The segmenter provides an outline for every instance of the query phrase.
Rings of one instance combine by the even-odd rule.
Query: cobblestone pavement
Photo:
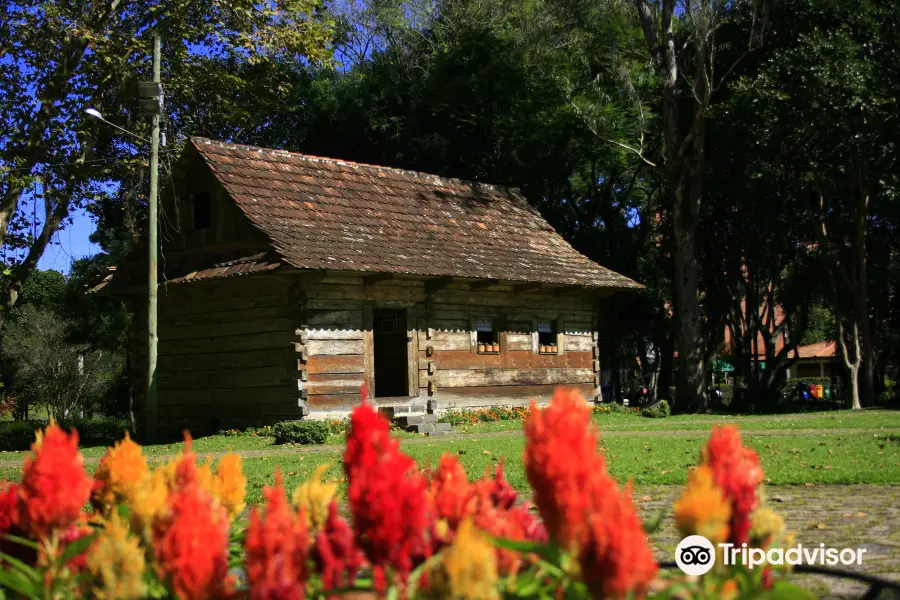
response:
[[[769,486],[766,491],[770,503],[785,519],[788,529],[796,533],[797,542],[806,546],[814,546],[863,548],[867,550],[861,566],[849,568],[900,582],[900,486],[850,485],[820,485],[816,486]],[[805,575],[794,577],[796,581],[822,598],[861,598],[867,589],[867,585],[826,577]],[[680,490],[679,486],[637,486],[633,495],[645,520],[651,518],[665,507],[671,507]],[[674,521],[669,515],[651,539],[658,561],[673,561],[675,548],[680,538],[674,526]]]

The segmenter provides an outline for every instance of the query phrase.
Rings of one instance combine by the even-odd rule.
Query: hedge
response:
[[[272,432],[275,438],[275,444],[298,444],[309,445],[324,444],[328,437],[330,430],[329,424],[323,421],[306,420],[302,421],[287,421],[276,423],[272,428]]]
[[[78,432],[81,445],[86,446],[95,446],[110,445],[123,438],[125,432],[129,430],[128,422],[124,420],[105,418],[70,420],[60,424],[66,429],[70,430],[74,428]],[[30,449],[31,445],[34,441],[36,430],[44,428],[48,425],[47,421],[0,421],[0,451],[21,451]]]
[[[665,418],[671,416],[671,410],[669,404],[666,400],[661,400],[657,403],[641,410],[641,415],[648,418]]]

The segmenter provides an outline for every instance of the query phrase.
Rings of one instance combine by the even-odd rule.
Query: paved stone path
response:
[[[861,566],[847,569],[880,576],[900,582],[900,486],[850,485],[819,485],[815,486],[769,486],[766,490],[770,503],[785,519],[788,529],[796,533],[797,542],[807,546],[817,546],[823,542],[827,547],[844,548],[863,548],[867,550]],[[805,575],[795,576],[796,580],[822,598],[862,598],[867,585],[826,577]],[[650,519],[665,507],[671,507],[680,490],[679,486],[637,486],[634,496],[644,519]],[[650,538],[659,561],[674,561],[674,550],[680,538],[671,517],[666,517],[660,529]]]

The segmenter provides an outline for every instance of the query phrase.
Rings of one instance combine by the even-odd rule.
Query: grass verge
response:
[[[771,436],[746,437],[746,441],[760,454],[768,485],[805,484],[900,484],[900,438],[869,434],[840,434],[836,435]],[[640,485],[657,484],[684,484],[689,467],[697,464],[705,437],[694,436],[668,436],[664,438],[618,437],[601,441],[610,471],[621,483],[631,480]],[[490,439],[467,438],[404,446],[404,450],[423,467],[436,465],[440,455],[446,452],[458,454],[469,476],[475,479],[503,459],[509,482],[521,492],[528,488],[522,461],[524,438],[516,436]],[[260,499],[262,485],[272,483],[275,467],[280,468],[289,489],[305,480],[319,464],[331,463],[327,478],[339,479],[343,477],[339,452],[308,454],[293,454],[245,459],[250,502]]]

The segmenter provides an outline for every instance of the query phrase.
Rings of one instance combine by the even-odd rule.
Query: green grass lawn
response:
[[[766,475],[766,482],[771,485],[800,484],[900,484],[900,437],[868,434],[821,435],[748,437],[745,441],[759,453]],[[689,467],[697,464],[705,438],[697,436],[668,436],[664,437],[617,437],[601,441],[610,472],[622,483],[632,479],[635,484],[684,484]],[[434,465],[445,451],[458,454],[470,477],[477,477],[503,459],[509,482],[520,491],[528,488],[521,459],[525,441],[521,436],[480,439],[476,437],[405,446],[403,450],[423,466]],[[249,483],[250,501],[259,500],[262,484],[271,482],[276,467],[280,467],[288,489],[300,483],[320,464],[331,463],[327,478],[343,478],[339,452],[303,455],[299,453],[246,459],[244,464]]]
[[[878,410],[860,412],[847,410],[840,411],[771,415],[766,416],[754,415],[679,415],[661,419],[644,418],[633,414],[613,413],[593,416],[592,420],[603,431],[707,430],[714,424],[735,424],[744,429],[755,430],[806,429],[872,429],[879,428],[900,430],[900,411]],[[521,421],[498,421],[453,427],[461,432],[472,433],[515,430],[521,427]]]
[[[900,484],[900,413],[888,411],[856,413],[844,411],[771,417],[685,416],[658,420],[626,415],[601,415],[594,418],[601,431],[601,443],[611,472],[621,483],[631,479],[637,484],[683,484],[689,466],[696,464],[706,437],[702,432],[719,423],[737,423],[744,431],[767,432],[763,435],[748,434],[744,439],[760,454],[769,484]],[[475,425],[468,428],[468,435],[451,438],[421,438],[415,443],[403,443],[415,436],[400,433],[402,448],[422,466],[435,465],[440,455],[446,452],[457,454],[471,477],[477,477],[500,460],[505,461],[508,479],[519,490],[527,489],[521,458],[525,439],[518,435],[479,437],[479,434],[521,428],[521,422],[508,421]],[[319,464],[331,463],[328,478],[342,478],[340,450],[324,448],[317,452],[274,445],[271,437],[242,436],[210,436],[194,440],[194,448],[199,455],[222,451],[272,450],[276,455],[245,458],[244,464],[249,483],[249,501],[260,500],[262,484],[271,483],[276,468],[280,468],[289,489],[305,480]],[[150,456],[172,455],[181,450],[182,444],[145,446],[145,453]],[[0,477],[14,480],[19,478],[19,468],[0,466]],[[0,452],[0,459],[20,461],[25,453]],[[104,448],[88,448],[83,451],[89,458],[102,455]],[[792,434],[790,430],[813,430],[821,433]],[[876,429],[880,431],[853,432],[853,429]],[[336,435],[331,442],[339,444],[343,441]],[[616,434],[602,438],[603,431]]]

